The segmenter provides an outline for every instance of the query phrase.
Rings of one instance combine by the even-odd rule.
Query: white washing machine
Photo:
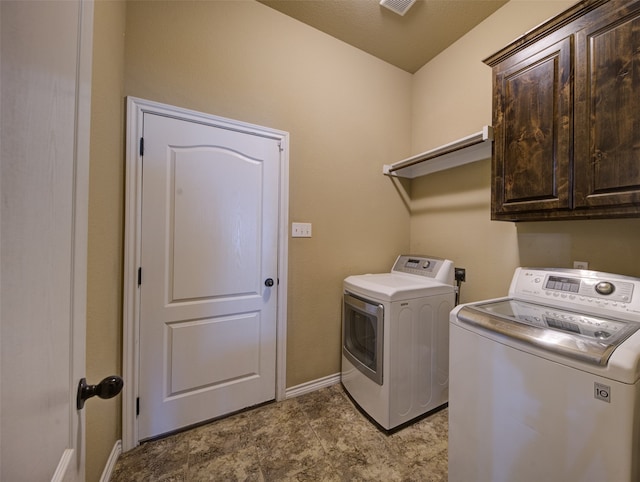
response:
[[[342,355],[342,384],[355,403],[386,431],[396,429],[418,417],[446,404],[448,399],[449,315],[455,301],[454,268],[452,261],[433,257],[402,255],[397,258],[390,273],[357,275],[344,279]]]
[[[640,279],[593,271],[517,268],[507,297],[458,306],[451,313],[449,425],[449,482],[577,482],[604,481],[627,482],[640,480],[640,286]]]

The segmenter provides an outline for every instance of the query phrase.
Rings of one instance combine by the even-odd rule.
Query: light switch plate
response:
[[[292,237],[312,237],[312,223],[298,223],[294,222],[292,225]]]

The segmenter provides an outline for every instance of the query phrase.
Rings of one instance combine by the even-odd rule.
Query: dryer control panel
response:
[[[447,284],[453,284],[454,271],[453,262],[450,260],[431,256],[413,255],[400,255],[396,260],[392,269],[392,273],[401,273],[425,277],[437,280]]]

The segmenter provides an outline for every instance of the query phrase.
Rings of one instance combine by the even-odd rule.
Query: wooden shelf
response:
[[[407,178],[411,179],[477,161],[490,158],[492,153],[493,130],[491,126],[484,126],[482,131],[395,163],[383,166],[383,175]]]

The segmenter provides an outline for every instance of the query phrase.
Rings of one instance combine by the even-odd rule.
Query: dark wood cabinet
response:
[[[522,212],[564,209],[570,207],[569,177],[571,153],[571,99],[572,95],[571,38],[557,40],[551,39],[544,48],[537,44],[524,50],[501,65],[501,70],[495,75],[494,94],[500,103],[494,118],[494,156],[493,189],[495,206],[499,208],[499,213],[511,216]]]
[[[493,70],[493,117],[494,137],[492,171],[492,219],[513,221],[555,219],[633,217],[640,215],[640,1],[617,1],[587,0],[580,3],[517,40],[485,61]]]
[[[640,213],[640,2],[622,2],[620,8],[602,8],[602,13],[576,34],[576,82],[574,163],[575,167],[574,208],[587,213],[594,209],[604,209],[613,213]]]

